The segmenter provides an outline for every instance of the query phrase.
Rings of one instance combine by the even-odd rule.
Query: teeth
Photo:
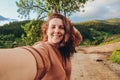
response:
[[[52,35],[55,37],[59,37],[61,35]]]
[[[60,38],[61,37],[57,35],[58,36],[52,36],[56,39]]]
[[[58,36],[60,35],[54,34],[54,36]]]
[[[56,39],[61,37],[61,35],[59,34],[53,34],[53,37]]]
[[[54,36],[55,38],[59,38],[59,36]]]

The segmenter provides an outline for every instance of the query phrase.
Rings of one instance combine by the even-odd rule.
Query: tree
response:
[[[96,29],[92,28],[88,29],[90,30],[90,33],[89,33],[91,37],[92,44],[93,44],[97,45],[104,41],[109,35],[107,32],[101,31],[97,31]]]
[[[25,32],[26,33],[21,36],[22,37],[22,41],[24,44],[25,45],[32,45],[36,42],[40,40],[41,36],[40,38],[41,34],[41,32],[40,27],[43,22],[44,21],[36,20],[32,20],[23,26],[21,26],[24,30]]]
[[[80,8],[84,7],[84,4],[89,0],[21,0],[18,2],[16,2],[16,4],[18,7],[18,8],[17,12],[21,15],[20,17],[30,18],[30,13],[33,12],[33,13],[37,13],[38,16],[37,17],[38,19],[47,17],[48,14],[52,12],[55,12],[64,14],[65,16],[69,16],[74,12],[80,11]]]

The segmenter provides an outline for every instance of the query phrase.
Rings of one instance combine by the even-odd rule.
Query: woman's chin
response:
[[[58,44],[62,41],[60,40],[56,39],[52,41],[53,43]]]
[[[59,40],[58,42],[56,41],[52,43],[55,44],[59,44],[60,42]]]

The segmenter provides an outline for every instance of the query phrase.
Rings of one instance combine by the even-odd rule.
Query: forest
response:
[[[10,48],[19,46],[32,45],[36,42],[40,40],[41,38],[41,32],[40,28],[41,24],[45,21],[39,20],[24,20],[26,21],[21,21],[11,22],[8,24],[6,24],[2,26],[0,26],[0,48]],[[81,44],[82,46],[99,45],[105,43],[111,42],[112,41],[116,41],[114,42],[118,41],[119,43],[120,39],[120,19],[118,18],[113,18],[115,19],[101,20],[93,20],[84,22],[74,23],[73,24],[81,33],[83,37],[83,40]]]

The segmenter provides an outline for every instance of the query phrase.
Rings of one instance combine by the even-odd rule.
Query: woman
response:
[[[81,42],[82,38],[80,34],[73,26],[69,20],[64,16],[58,13],[54,13],[50,15],[48,19],[42,26],[42,41],[36,43],[32,46],[27,46],[11,49],[4,49],[0,50],[0,80],[40,80],[70,80],[71,70],[71,65],[70,58],[75,52],[75,47]]]

